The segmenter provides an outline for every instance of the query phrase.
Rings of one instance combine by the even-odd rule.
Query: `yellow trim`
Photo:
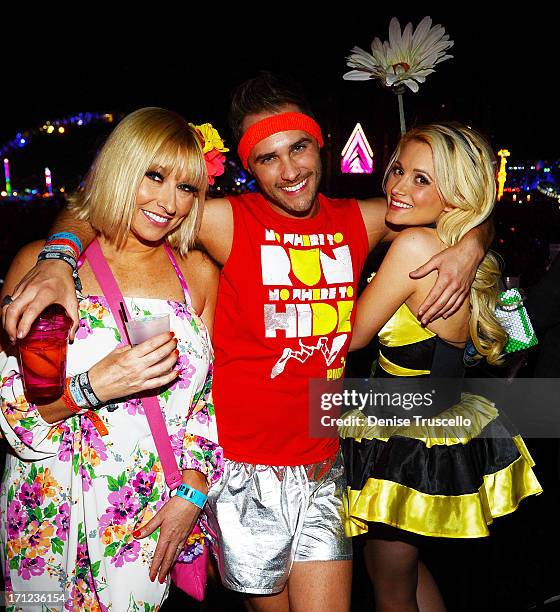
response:
[[[529,451],[526,446],[524,441],[520,435],[517,435],[512,438],[517,447],[519,452],[525,459],[529,464],[532,468],[535,464],[535,463]]]
[[[379,522],[421,535],[436,537],[465,538],[485,537],[489,535],[488,525],[496,518],[514,512],[525,497],[541,494],[542,489],[528,461],[523,454],[511,464],[495,473],[484,476],[484,482],[477,493],[454,496],[429,495],[392,481],[370,478],[360,492],[348,488],[345,525],[347,535],[351,537],[368,532],[368,522]]]
[[[380,350],[378,360],[378,365],[387,372],[395,376],[405,377],[409,376],[428,375],[430,374],[430,370],[416,370],[408,368],[403,367],[395,364],[386,358]]]
[[[378,335],[381,344],[390,347],[397,347],[411,344],[429,339],[437,334],[422,326],[418,320],[406,304],[402,304],[388,322],[383,326]]]
[[[499,413],[492,402],[482,396],[466,393],[461,393],[461,401],[433,418],[456,420],[456,425],[437,426],[428,424],[403,426],[390,425],[370,424],[362,411],[355,409],[344,414],[345,425],[339,427],[339,437],[344,438],[354,438],[359,442],[364,439],[377,439],[385,442],[392,436],[399,436],[412,438],[421,441],[429,448],[435,445],[446,445],[465,444],[474,438],[480,435],[481,431],[493,420],[497,418]],[[470,425],[465,424],[466,420],[470,420]]]

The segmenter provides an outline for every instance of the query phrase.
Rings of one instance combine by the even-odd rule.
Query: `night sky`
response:
[[[322,122],[348,136],[356,121],[361,121],[374,142],[383,131],[398,135],[397,99],[374,82],[344,82],[341,75],[346,71],[345,57],[354,44],[368,50],[374,35],[386,40],[391,15],[399,17],[402,27],[410,19],[416,26],[424,14],[379,13],[371,3],[354,3],[352,12],[320,8],[302,13],[295,3],[265,3],[223,14],[218,4],[208,3],[209,16],[193,18],[186,9],[166,10],[153,4],[142,15],[141,25],[114,23],[111,16],[95,15],[91,23],[41,30],[13,43],[5,53],[1,95],[3,119],[0,125],[0,143],[9,140],[19,130],[29,129],[48,119],[60,118],[81,111],[129,111],[152,104],[174,109],[195,122],[211,121],[226,134],[226,117],[231,91],[235,85],[263,68],[292,75],[303,84]],[[434,23],[443,23],[456,45],[449,51],[455,58],[439,65],[417,94],[406,92],[405,107],[408,123],[448,119],[467,121],[487,134],[496,148],[508,147],[514,159],[560,157],[559,126],[555,91],[558,25],[544,13],[514,13],[504,4],[506,15],[502,20],[479,13],[449,14],[431,13]],[[250,16],[267,15],[259,22],[248,20]]]

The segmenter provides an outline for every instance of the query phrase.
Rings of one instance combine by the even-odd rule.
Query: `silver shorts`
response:
[[[341,560],[349,560],[353,557],[351,543],[344,534],[342,497],[346,490],[346,481],[341,453],[318,464],[282,467],[250,464],[226,460],[223,476],[210,490],[207,507],[209,524],[219,536],[219,564],[223,585],[234,591],[257,594],[272,594],[282,591],[287,582],[293,562]]]

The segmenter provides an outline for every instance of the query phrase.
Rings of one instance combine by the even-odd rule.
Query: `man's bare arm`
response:
[[[477,269],[494,239],[494,225],[491,217],[478,226],[472,229],[455,245],[432,257],[427,263],[410,273],[411,278],[421,278],[438,269],[438,278],[433,288],[420,307],[418,315],[424,325],[440,317],[446,318],[456,312],[469,295],[471,286],[476,274]]]
[[[65,208],[57,217],[52,227],[49,235],[60,232],[68,232],[72,233],[78,237],[82,243],[84,250],[89,246],[96,236],[96,232],[87,221],[78,220],[71,211]]]
[[[50,304],[57,303],[63,306],[73,321],[70,337],[72,341],[79,325],[78,306],[71,269],[67,263],[57,260],[39,262],[28,272],[16,286],[12,294],[13,302],[9,307],[2,307],[2,321],[7,334],[13,344],[17,338],[25,337],[37,316]],[[78,220],[66,209],[57,218],[51,230],[51,234],[63,231],[75,234],[81,241],[84,249],[91,243],[95,236],[95,232],[87,222]]]
[[[492,242],[494,235],[494,227],[491,218],[467,232],[458,244],[448,248],[432,258],[425,264],[410,274],[411,278],[421,278],[437,269],[439,278],[419,310],[419,315],[424,325],[442,316],[446,318],[456,312],[469,295],[470,287],[474,279],[478,266],[484,257]],[[387,204],[384,197],[358,201],[368,236],[369,250],[373,250],[381,241],[392,241],[400,232],[386,225],[385,218]]]
[[[11,342],[26,336],[32,323],[44,308],[53,303],[61,304],[66,310],[73,321],[70,337],[72,341],[79,325],[78,307],[70,266],[64,262],[58,261],[43,261],[37,263],[18,284],[13,293],[14,302],[7,308],[2,309],[3,324]],[[216,199],[205,202],[204,213],[199,235],[200,244],[218,264],[223,265],[229,256],[233,239],[233,217],[231,205],[227,199]],[[87,222],[77,220],[69,211],[64,211],[58,217],[51,231],[53,233],[64,231],[73,233],[81,240],[84,250],[91,243],[95,236],[95,232]]]
[[[197,245],[209,254],[219,266],[223,266],[229,257],[231,251],[233,240],[233,213],[231,203],[225,198],[206,200],[204,207],[204,212],[203,217],[197,238]]]
[[[369,252],[371,252],[379,243],[393,240],[399,233],[394,231],[385,223],[385,218],[387,207],[386,198],[378,197],[364,200],[359,200],[358,203],[365,227],[368,238]]]

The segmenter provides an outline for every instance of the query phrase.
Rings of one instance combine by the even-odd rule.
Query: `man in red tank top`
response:
[[[239,142],[240,157],[259,185],[260,193],[207,201],[198,241],[223,269],[220,283],[215,332],[216,363],[214,397],[219,435],[226,461],[223,478],[209,492],[208,504],[219,524],[222,580],[228,588],[248,594],[248,605],[254,611],[345,611],[350,607],[351,549],[343,531],[341,518],[345,480],[336,439],[308,436],[308,381],[313,378],[336,380],[343,376],[353,319],[358,277],[367,254],[381,241],[394,237],[385,223],[385,199],[357,200],[332,200],[319,194],[322,136],[304,99],[274,76],[265,73],[239,87],[232,104],[232,127]],[[438,280],[420,311],[423,323],[455,311],[462,303],[490,241],[491,229],[481,226],[472,230],[459,244],[436,256],[414,273],[419,277],[438,269]],[[37,313],[54,301],[64,304],[70,314],[76,310],[74,288],[69,266],[44,261],[18,287],[5,322],[9,337],[23,337]],[[86,247],[95,235],[88,224],[62,214],[52,231],[73,231]]]
[[[390,240],[393,234],[385,224],[385,200],[331,200],[318,193],[321,176],[320,148],[323,143],[320,129],[313,119],[305,101],[274,77],[265,74],[242,85],[233,98],[231,121],[241,160],[258,182],[260,193],[208,201],[199,240],[222,267],[215,326],[216,367],[213,391],[220,439],[226,461],[225,477],[209,492],[209,504],[219,524],[222,552],[222,580],[227,587],[248,594],[252,610],[348,610],[350,605],[351,549],[342,529],[343,495],[346,486],[336,439],[309,437],[309,379],[337,380],[343,376],[353,320],[358,278],[368,252],[382,240]],[[464,275],[452,253],[426,265],[420,275],[439,268],[439,283],[448,284],[447,294],[436,288],[437,305],[424,307],[427,320],[442,307],[450,315],[463,301],[483,252],[484,230],[477,230],[460,246],[460,259],[472,265]],[[441,270],[447,263],[451,269],[452,283]]]

